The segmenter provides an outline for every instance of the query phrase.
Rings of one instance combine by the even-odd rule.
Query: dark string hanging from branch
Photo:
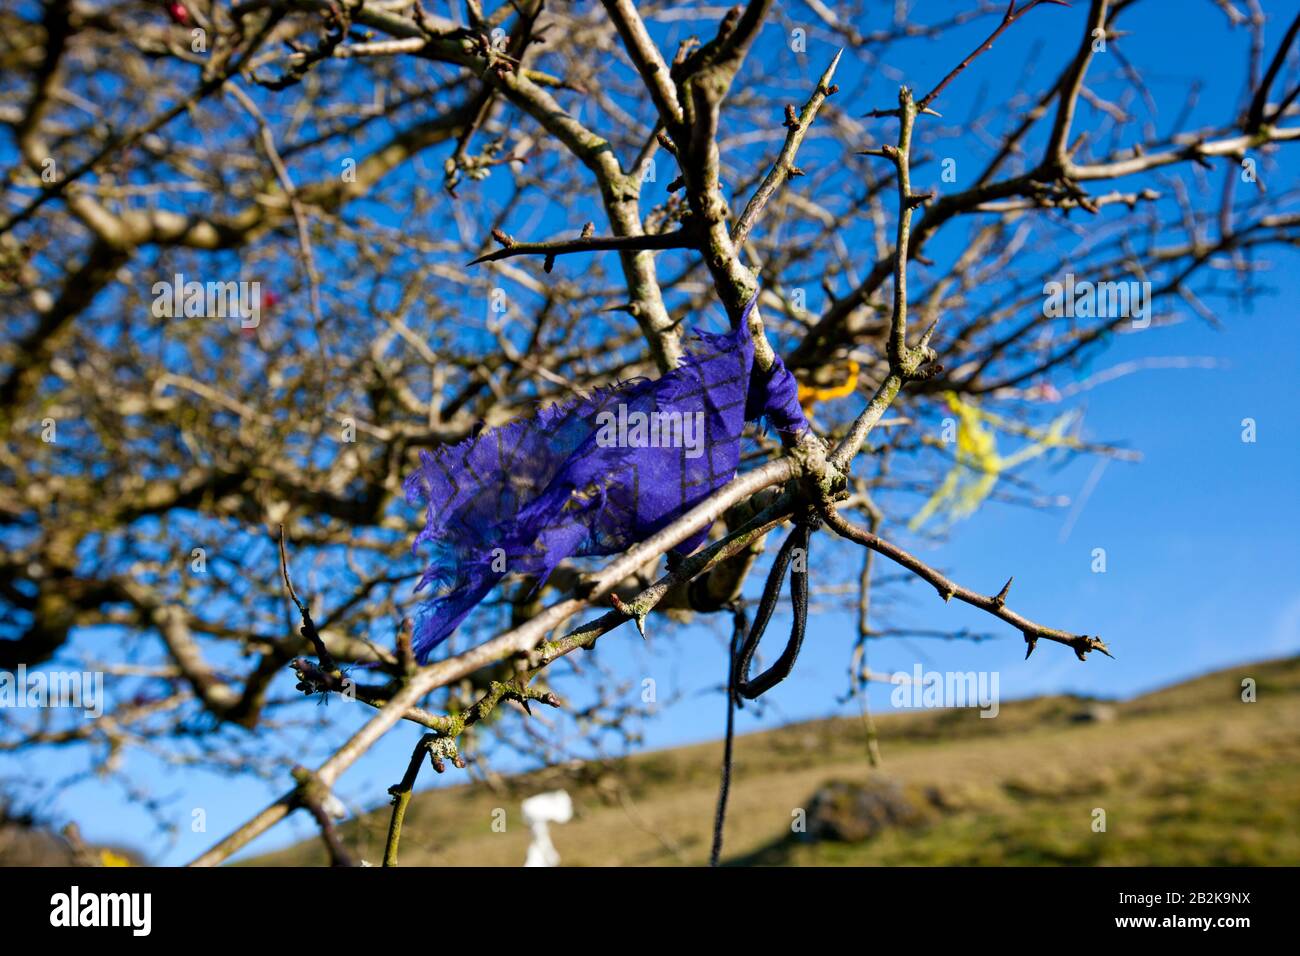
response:
[[[727,692],[727,713],[722,772],[716,811],[710,865],[717,866],[720,860],[732,769],[734,738],[734,713],[741,699],[754,700],[783,680],[791,673],[803,642],[808,612],[808,554],[812,533],[820,525],[820,519],[809,513],[799,518],[777,554],[767,578],[752,628],[748,628],[743,608],[738,604],[732,605],[733,633],[729,646]],[[792,627],[784,651],[772,666],[751,681],[748,676],[753,656],[764,634],[781,592],[788,570],[791,580]]]

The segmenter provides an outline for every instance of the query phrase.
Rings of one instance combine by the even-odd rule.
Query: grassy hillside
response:
[[[861,721],[843,718],[798,724],[738,738],[725,859],[734,864],[817,865],[1297,865],[1300,859],[1300,657],[1237,667],[1129,700],[1099,707],[1075,697],[1048,697],[1004,703],[997,719],[981,719],[973,709],[886,714],[876,719],[884,762],[869,766]],[[520,865],[530,838],[517,806],[529,794],[564,786],[574,798],[577,817],[550,830],[565,865],[700,865],[707,860],[722,745],[712,743],[640,755],[579,771],[552,769],[511,779],[496,792],[481,784],[417,793],[406,818],[401,861],[405,865]],[[812,841],[791,831],[791,823],[820,787],[834,780],[867,787],[896,786],[909,807],[905,820],[862,842]],[[342,829],[347,841],[372,863],[380,862],[389,813],[385,805]],[[317,840],[253,860],[271,865],[320,865],[326,860]],[[1257,680],[1258,702],[1241,702],[1241,678]],[[493,808],[506,810],[506,832],[492,832]],[[1105,810],[1105,833],[1092,829],[1096,809]]]

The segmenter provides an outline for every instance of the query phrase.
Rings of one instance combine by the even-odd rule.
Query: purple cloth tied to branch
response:
[[[697,333],[698,344],[679,366],[656,380],[636,380],[598,391],[590,397],[540,409],[537,414],[482,433],[462,443],[420,452],[420,464],[404,483],[408,504],[426,504],[427,523],[412,545],[431,544],[431,560],[415,590],[434,586],[415,632],[415,654],[422,663],[508,572],[535,576],[538,588],[567,557],[615,555],[663,528],[732,479],[738,466],[743,425],[761,418],[781,433],[798,433],[809,427],[797,399],[797,383],[778,357],[767,374],[754,367],[754,348],[746,322],[753,300],[730,333]],[[684,555],[696,549],[708,537],[706,527],[673,550]]]

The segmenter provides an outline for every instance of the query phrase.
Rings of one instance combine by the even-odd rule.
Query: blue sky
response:
[[[1010,605],[1049,626],[1102,635],[1116,655],[1079,662],[1068,649],[1044,643],[1027,662],[1019,634],[970,607],[944,604],[923,584],[895,591],[886,625],[990,631],[1004,639],[977,644],[928,640],[874,642],[869,659],[874,670],[997,670],[1004,698],[1063,691],[1123,697],[1216,668],[1300,651],[1300,415],[1300,337],[1296,329],[1300,282],[1297,255],[1271,248],[1272,269],[1251,309],[1218,308],[1222,329],[1192,317],[1175,326],[1127,333],[1078,373],[1057,379],[1058,387],[1130,361],[1172,358],[1214,359],[1214,367],[1149,369],[1097,386],[1061,406],[1082,408],[1087,438],[1124,444],[1143,455],[1137,464],[1083,457],[1064,465],[1041,462],[1023,473],[1069,504],[1038,511],[990,501],[938,546],[901,531],[897,540],[969,587],[992,592],[1014,574]],[[1124,18],[1123,50],[1153,76],[1152,90],[1167,125],[1193,78],[1206,82],[1196,115],[1207,121],[1231,116],[1240,96],[1244,47],[1238,34],[1224,54],[1225,19],[1210,3],[1188,1],[1171,22],[1169,4],[1148,3]],[[723,700],[713,690],[725,676],[724,633],[720,624],[658,632],[644,645],[629,627],[603,640],[602,662],[638,686],[642,677],[654,678],[660,699],[679,698],[644,727],[649,748],[715,738],[722,732]],[[178,864],[201,851],[285,788],[282,780],[272,784],[163,767],[147,756],[130,753],[132,772],[174,798],[181,839],[157,861]],[[848,615],[827,612],[812,619],[796,674],[766,697],[761,718],[752,708],[739,714],[740,732],[798,719],[857,712],[857,703],[835,704],[845,689],[854,624]],[[1000,79],[1038,42],[1070,47],[1087,3],[1068,11],[1038,10],[960,80],[944,104],[953,114]],[[145,814],[127,803],[117,785],[90,778],[59,795],[56,809],[93,839],[115,839],[159,851]],[[399,777],[417,732],[401,727],[344,777],[339,794],[358,807],[382,804],[384,790]],[[894,61],[916,86],[925,90],[988,31],[987,20]],[[792,89],[807,89],[834,50],[811,43],[806,60],[788,67]],[[256,853],[312,833],[306,821],[294,820],[252,845]],[[818,537],[810,565],[816,582],[818,560],[859,561],[858,553]],[[898,80],[882,75],[865,84],[873,105],[887,105]],[[1296,186],[1296,148],[1285,153],[1276,191]],[[341,728],[359,726],[366,714],[339,704],[328,711]],[[42,753],[40,776],[74,767],[71,755]],[[207,833],[189,832],[189,811],[199,805],[208,811]],[[29,756],[0,758],[0,775],[21,772]],[[918,4],[927,20],[966,4]],[[873,710],[888,710],[888,687],[871,689]],[[778,57],[782,48],[767,35],[755,55]],[[1094,548],[1106,549],[1106,573],[1092,572]],[[1256,421],[1256,442],[1240,440],[1245,417]],[[784,621],[775,622],[770,640],[780,640]],[[1276,24],[1269,34],[1271,51],[1282,31]],[[1285,4],[1265,3],[1278,17]]]

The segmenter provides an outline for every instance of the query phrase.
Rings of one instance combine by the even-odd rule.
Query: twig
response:
[[[308,282],[311,311],[316,327],[316,338],[324,366],[323,325],[320,289],[320,276],[312,244],[305,210],[298,191],[276,146],[271,128],[265,117],[255,103],[236,82],[230,82],[229,89],[244,110],[253,118],[259,129],[259,136],[264,151],[289,202],[297,231],[304,269]]]
[[[647,30],[633,0],[602,0],[603,5],[619,33],[665,125],[676,125],[682,123],[682,110],[668,69],[659,50]]]
[[[991,48],[996,39],[1018,19],[1034,8],[1044,3],[1050,3],[1063,6],[1069,6],[1065,0],[1031,0],[1023,8],[1016,9],[1016,0],[1011,0],[1001,22],[985,41],[956,66],[944,79],[916,104],[918,112],[925,112],[931,104],[947,86],[979,56]]]
[[[897,563],[933,586],[945,601],[955,598],[989,613],[1011,624],[1021,631],[1027,644],[1027,658],[1041,637],[1071,647],[1080,660],[1085,660],[1088,652],[1096,650],[1110,657],[1114,657],[1100,637],[1075,634],[1042,626],[1010,610],[1005,604],[1011,581],[995,596],[982,595],[954,583],[941,573],[899,547],[848,521],[838,514],[832,501],[817,502],[819,512],[830,528],[843,537],[869,548]]]
[[[520,255],[541,255],[551,258],[555,256],[584,252],[607,251],[634,251],[688,248],[698,248],[698,238],[690,229],[680,229],[673,232],[645,235],[607,236],[587,236],[574,239],[532,243],[518,242],[503,234],[493,236],[504,244],[502,248],[476,258],[466,265],[473,265],[498,261]]]
[[[337,675],[339,671],[338,667],[320,635],[307,607],[298,597],[292,583],[289,570],[284,527],[279,524],[279,547],[280,565],[283,581],[289,596],[300,613],[302,624],[299,632],[312,644],[319,661],[321,671],[328,675]]]
[[[1249,133],[1258,131],[1266,122],[1274,122],[1279,119],[1287,104],[1285,101],[1266,121],[1264,114],[1267,104],[1269,91],[1286,58],[1291,46],[1300,30],[1300,14],[1291,23],[1252,100],[1243,129]],[[1293,91],[1288,100],[1295,95]]]
[[[732,242],[738,247],[743,245],[766,204],[789,176],[795,174],[794,158],[808,130],[826,98],[838,90],[831,82],[844,50],[839,50],[819,80],[815,90],[795,121],[788,124],[789,129],[783,146],[776,160],[738,219],[732,229]]]
[[[425,757],[429,752],[429,745],[435,738],[435,734],[425,734],[420,739],[413,752],[406,771],[400,783],[392,787],[388,791],[393,798],[393,808],[383,861],[383,867],[397,866],[397,855],[405,813],[410,801],[414,786]]]

